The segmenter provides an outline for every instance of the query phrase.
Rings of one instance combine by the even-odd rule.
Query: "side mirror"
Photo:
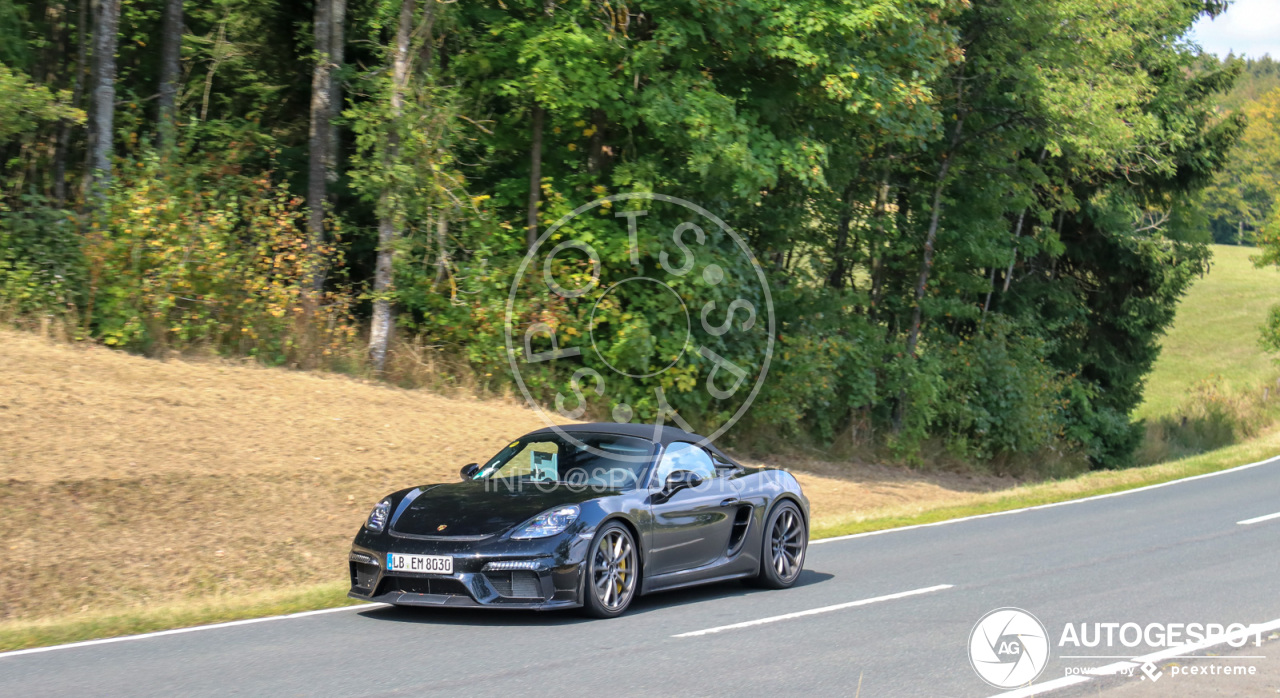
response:
[[[703,482],[703,478],[694,472],[686,470],[680,470],[670,473],[664,485],[663,492],[664,496],[669,497],[681,490],[687,488],[696,488]]]
[[[462,480],[467,481],[473,479],[476,474],[480,470],[480,466],[476,463],[469,463],[461,468],[460,472]]]

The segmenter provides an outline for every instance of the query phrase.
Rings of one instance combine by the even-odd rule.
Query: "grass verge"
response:
[[[6,651],[151,632],[352,605],[361,603],[346,597],[347,585],[340,583],[327,583],[291,589],[274,590],[246,595],[203,598],[131,609],[116,609],[104,612],[86,612],[37,620],[0,622],[0,651]]]
[[[865,516],[850,517],[842,521],[827,521],[815,527],[811,537],[817,539],[928,523],[1066,501],[1122,491],[1218,471],[1266,459],[1280,452],[1280,430],[1271,430],[1252,440],[1162,464],[1124,470],[1091,472],[1074,478],[1020,486],[996,492],[975,494],[959,497],[955,503],[918,510],[900,510],[892,512],[870,512]]]
[[[816,539],[936,522],[962,517],[998,512],[1116,492],[1222,470],[1261,460],[1280,452],[1280,430],[1272,430],[1250,441],[1168,463],[1121,471],[1096,472],[1069,479],[1016,487],[1003,491],[962,496],[953,503],[913,511],[881,509],[842,521],[823,523],[814,528],[812,538]],[[82,613],[39,620],[0,622],[0,651],[5,651],[141,633],[358,604],[345,596],[346,584],[337,582],[246,595],[198,599],[144,608]]]

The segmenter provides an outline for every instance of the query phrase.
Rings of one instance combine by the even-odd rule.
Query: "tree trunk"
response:
[[[180,62],[183,31],[183,0],[166,0],[162,32],[161,73],[159,95],[159,115],[158,124],[162,149],[167,150],[173,146],[175,138],[175,106],[178,80],[180,75]]]
[[[1007,293],[1009,289],[1018,251],[1018,246],[1025,215],[1027,209],[1025,207],[1019,215],[1015,231],[1014,238],[1013,255],[1006,271],[1003,283],[1002,293]]]
[[[892,249],[892,244],[885,244],[888,240],[886,235],[885,222],[890,191],[890,186],[887,173],[880,185],[878,200],[880,207],[877,214],[876,238],[868,245],[871,258],[871,281],[869,317],[877,319],[881,307],[887,264],[887,257]],[[896,203],[896,215],[902,215],[906,209],[904,192],[899,190]]]
[[[375,274],[373,311],[369,352],[374,371],[380,373],[384,372],[392,322],[392,304],[389,296],[393,288],[394,245],[400,234],[399,205],[396,194],[390,189],[393,184],[384,190],[380,200],[379,245]],[[398,122],[403,108],[403,100],[408,78],[408,58],[416,0],[403,0],[392,60],[393,76],[390,101],[393,120]],[[398,155],[398,123],[394,123],[389,138],[389,160],[394,161]]]
[[[330,129],[331,69],[331,41],[332,37],[331,16],[331,0],[316,0],[313,29],[315,60],[313,68],[310,111],[308,184],[307,203],[309,209],[308,224],[309,251],[315,256],[324,241],[324,227],[326,187]],[[309,286],[315,291],[323,284],[324,272],[317,261],[310,270]]]
[[[212,50],[212,61],[206,74],[199,116],[201,122],[207,121],[214,79],[217,70],[226,56],[225,49],[226,43],[226,27],[230,14],[229,9],[218,23],[218,30]]]
[[[437,258],[437,273],[435,283],[438,284],[447,276],[450,262],[447,243],[448,239],[448,218],[445,211],[441,211],[437,219],[436,234]]]
[[[1013,252],[1013,256],[1008,266],[1003,284],[1002,294],[1007,293],[1009,289],[1018,251],[1020,237],[1024,219],[1027,208],[1024,208],[1021,212],[1018,219],[1014,235]],[[1037,168],[1042,164],[1047,154],[1047,148],[1043,148],[1037,160]],[[988,303],[990,299],[990,292],[988,295]]]
[[[436,5],[439,0],[428,0],[424,4],[424,12],[421,29],[416,33],[422,37],[422,42],[419,49],[418,66],[419,73],[425,76],[431,72],[433,68],[435,57],[434,23],[436,18]]]
[[[88,4],[87,0],[79,0],[76,17],[77,33],[77,54],[71,101],[72,106],[80,107],[84,88],[84,72],[86,64],[87,46]],[[64,119],[60,121],[58,138],[54,161],[54,194],[57,204],[60,208],[66,202],[66,178],[67,162],[72,124],[69,120]]]
[[[834,263],[826,281],[827,286],[838,291],[843,289],[846,274],[845,249],[851,222],[851,215],[847,208],[847,201],[846,210],[842,213],[838,223],[837,236],[833,257]]]
[[[922,305],[933,261],[934,248],[942,205],[941,200],[950,166],[954,156],[955,149],[959,142],[965,118],[962,112],[958,117],[949,148],[940,167],[932,200],[931,218],[926,236],[920,273],[915,288],[914,299],[915,303],[907,343],[907,355],[914,356],[917,345],[922,321]]]
[[[329,105],[330,111],[326,144],[326,180],[330,183],[336,182],[339,176],[340,165],[339,128],[332,118],[341,115],[343,104],[342,79],[339,73],[344,63],[345,35],[345,19],[347,0],[331,0],[331,18],[330,47],[331,63]]]
[[[92,193],[98,199],[104,196],[111,179],[111,160],[113,152],[113,140],[117,37],[121,0],[100,0],[98,13],[95,19],[94,38],[95,42],[94,51],[95,60],[93,81],[94,85],[93,109],[95,118],[93,142],[90,161]]]
[[[41,57],[31,71],[32,77],[53,89],[56,87],[67,51],[66,45],[68,38],[67,9],[64,0],[55,0],[46,4],[43,11],[44,22],[49,28],[50,37],[43,51],[40,51]],[[38,66],[43,67],[43,78],[39,76]]]
[[[541,156],[543,132],[544,110],[540,105],[535,104],[532,109],[532,119],[530,184],[527,220],[527,248],[532,250],[538,238],[538,206],[540,198],[541,168]]]
[[[1007,292],[1009,287],[1009,282],[1016,260],[1019,239],[1025,216],[1027,210],[1025,207],[1020,213],[1017,220],[1014,233],[1013,256],[1009,264],[1004,281],[1003,292]],[[989,285],[989,289],[984,302],[982,314],[982,320],[985,321],[985,316],[989,311],[994,290],[994,285],[996,269],[993,265],[990,272]]]

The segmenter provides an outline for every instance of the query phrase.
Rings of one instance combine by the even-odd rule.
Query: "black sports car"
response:
[[[350,554],[351,597],[402,605],[550,609],[580,607],[597,618],[623,614],[636,595],[731,579],[747,579],[768,588],[789,588],[801,573],[808,541],[809,504],[795,478],[787,471],[744,467],[698,436],[672,427],[602,423],[541,429],[512,442],[484,465],[470,464],[462,468],[462,482],[421,486],[396,492],[377,504],[356,536]]]

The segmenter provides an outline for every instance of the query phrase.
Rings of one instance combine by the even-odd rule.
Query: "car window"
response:
[[[704,450],[693,444],[681,442],[676,442],[669,444],[664,452],[658,467],[656,480],[659,485],[665,482],[671,473],[680,470],[687,470],[695,473],[704,479],[710,479],[716,477],[717,473],[715,466],[710,457]]]
[[[570,432],[568,439],[553,435],[522,439],[512,443],[497,454],[478,471],[474,478],[520,479],[536,482],[551,482],[616,489],[632,489],[649,464],[654,445],[651,441],[619,435]]]
[[[560,443],[551,440],[523,442],[519,445],[495,474],[501,478],[527,477],[535,481],[559,480],[559,466]]]

